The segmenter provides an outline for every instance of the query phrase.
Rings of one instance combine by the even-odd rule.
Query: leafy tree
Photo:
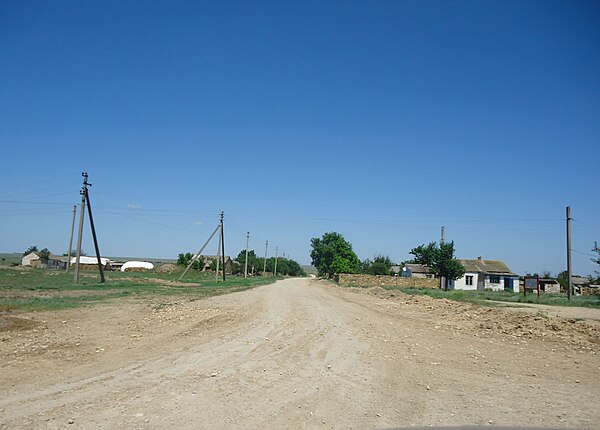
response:
[[[426,246],[422,245],[412,249],[409,253],[415,256],[412,262],[425,265],[429,267],[431,272],[440,277],[444,277],[446,283],[443,288],[447,290],[447,284],[449,280],[456,280],[464,275],[465,270],[461,263],[454,256],[454,241],[450,242],[443,242],[438,245],[434,241]]]
[[[30,254],[32,252],[39,252],[37,247],[35,244],[34,246],[30,246],[24,253],[23,251],[23,256]]]
[[[326,276],[330,278],[337,273],[357,273],[360,269],[360,262],[357,256],[354,252],[350,243],[346,241],[341,233],[333,232],[323,234],[322,238],[311,238],[311,244],[312,248],[311,253],[312,265],[317,268],[319,276]]]
[[[372,266],[373,262],[368,258],[365,259],[361,261],[360,262],[360,268],[359,272],[363,274],[371,274],[372,272]]]
[[[389,257],[390,256],[377,255],[374,259],[372,265],[372,274],[377,275],[389,275],[391,272],[391,268],[393,264]]]
[[[45,248],[38,252],[38,254],[39,256],[42,261],[46,261],[49,259],[50,255],[50,251],[46,248]]]
[[[254,250],[248,250],[248,273],[252,273],[252,267],[258,268],[258,258]],[[240,264],[240,273],[243,273],[245,265],[246,257],[246,253],[245,249],[239,252],[236,259]],[[263,266],[261,263],[260,267],[261,271]]]
[[[181,253],[178,255],[177,264],[178,265],[186,267],[189,265],[193,258],[195,254],[189,253]],[[192,265],[192,269],[200,271],[203,270],[204,264],[201,258],[198,258]]]
[[[438,250],[436,242],[432,242],[427,245],[421,245],[411,250],[410,254],[415,255],[411,263],[420,264],[431,268],[433,267],[437,257]]]
[[[368,258],[360,262],[360,273],[374,275],[391,275],[391,267],[393,264],[389,257],[381,255],[376,255],[373,260],[368,259]]]

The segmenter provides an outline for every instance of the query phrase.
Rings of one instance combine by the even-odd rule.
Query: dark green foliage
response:
[[[360,273],[374,275],[391,275],[391,268],[393,264],[389,257],[390,256],[384,256],[380,254],[380,255],[375,256],[374,260],[367,259],[363,260],[360,264]]]
[[[436,260],[438,251],[437,247],[436,242],[432,242],[427,245],[421,245],[411,250],[410,254],[414,255],[412,263],[424,265],[431,268],[434,264]]]
[[[49,259],[50,255],[50,251],[46,248],[45,248],[38,252],[38,254],[39,256],[42,261],[46,261]]]
[[[279,257],[277,260],[277,275],[286,276],[306,276],[306,274],[300,265],[296,261],[287,258]],[[264,264],[264,258],[257,257],[254,250],[248,250],[248,273],[251,274],[253,273],[252,269],[254,268],[254,273],[258,274],[263,272]],[[245,249],[239,252],[237,259],[237,273],[243,274],[246,255]],[[274,273],[275,267],[275,257],[271,257],[267,259],[266,271],[270,273]]]
[[[450,242],[443,242],[438,245],[434,241],[426,246],[422,245],[412,249],[409,253],[415,256],[413,260],[414,263],[426,265],[436,276],[445,278],[446,283],[450,280],[456,280],[464,275],[465,270],[461,263],[454,256],[454,241]],[[443,289],[448,289],[446,284]]]
[[[38,249],[36,245],[32,245],[34,246],[30,246],[27,250],[23,252],[23,256],[30,254],[32,252],[38,252]]]
[[[360,261],[354,252],[350,243],[346,241],[340,233],[334,232],[324,233],[322,238],[311,238],[312,249],[311,253],[312,265],[317,268],[319,276],[325,276],[330,278],[337,273],[358,273],[361,267]]]
[[[177,264],[181,266],[186,267],[189,265],[193,258],[195,254],[189,253],[181,253],[178,255]],[[192,269],[200,271],[204,269],[204,263],[202,259],[198,258],[192,265]]]

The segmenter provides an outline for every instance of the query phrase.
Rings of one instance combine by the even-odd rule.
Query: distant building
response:
[[[556,279],[550,278],[540,278],[539,280],[540,292],[556,294],[560,293],[561,289],[561,287],[559,283]]]
[[[63,257],[50,254],[47,259],[42,259],[39,253],[34,251],[22,257],[21,262],[22,266],[28,266],[38,268],[47,268],[62,269],[66,268],[68,257]]]
[[[94,257],[88,256],[80,256],[80,267],[85,268],[96,269],[98,266],[98,261],[97,257],[93,256]],[[103,269],[111,270],[111,261],[107,258],[100,257],[100,259]],[[72,257],[70,261],[71,266],[74,266],[76,263],[76,257]]]
[[[425,278],[434,278],[434,274],[430,272],[430,268],[424,265],[412,263],[406,263],[402,269],[402,277]]]
[[[519,276],[511,271],[506,264],[501,261],[495,260],[484,260],[480,257],[475,260],[471,260],[459,259],[460,263],[465,267],[465,274],[457,280],[448,282],[448,289],[465,290],[484,290],[488,289],[496,291],[510,291],[519,292]]]

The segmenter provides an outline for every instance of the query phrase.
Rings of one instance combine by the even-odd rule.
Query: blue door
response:
[[[513,279],[511,278],[504,278],[504,290],[507,291],[511,291],[511,293],[514,289],[513,284]]]

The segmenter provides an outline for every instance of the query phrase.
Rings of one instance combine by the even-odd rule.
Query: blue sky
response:
[[[225,210],[226,253],[235,255],[244,247],[246,230],[251,232],[251,246],[262,256],[265,241],[302,263],[309,263],[310,239],[331,230],[341,232],[362,259],[382,253],[397,261],[408,259],[410,248],[439,239],[441,225],[446,226],[446,239],[455,241],[458,257],[500,259],[518,273],[562,270],[566,267],[565,206],[572,206],[574,273],[591,274],[595,269],[589,258],[595,240],[600,241],[598,166],[600,159],[600,10],[598,2],[516,1],[279,2],[9,1],[0,4],[0,252],[20,252],[33,243],[59,254],[67,250],[73,204],[80,203],[81,171],[90,173],[92,207],[103,255],[173,258],[180,252],[197,250],[217,224],[219,210]],[[87,223],[83,249],[93,252]]]

